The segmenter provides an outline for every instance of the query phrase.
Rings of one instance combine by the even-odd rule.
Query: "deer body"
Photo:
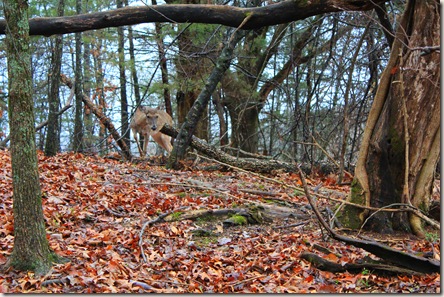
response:
[[[135,113],[131,121],[130,125],[133,135],[138,147],[139,152],[141,157],[145,156],[149,137],[150,134],[153,139],[157,143],[169,153],[171,152],[173,148],[171,144],[171,137],[160,132],[160,130],[164,125],[165,123],[171,126],[174,125],[171,116],[164,111],[159,109],[151,108],[145,106],[141,106],[137,108]],[[137,138],[137,133],[144,136],[145,140],[143,146],[143,151],[139,142]]]

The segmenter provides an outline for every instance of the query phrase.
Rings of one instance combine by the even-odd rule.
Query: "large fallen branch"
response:
[[[372,241],[356,239],[341,235],[332,230],[322,217],[311,197],[308,187],[306,183],[304,174],[301,169],[298,169],[307,199],[322,226],[326,229],[332,238],[363,249],[393,264],[419,272],[424,273],[431,273],[440,272],[440,262],[411,254],[397,250],[385,245]]]
[[[421,274],[413,270],[371,261],[363,261],[363,263],[349,263],[341,264],[332,262],[325,259],[313,253],[303,252],[300,256],[301,258],[306,260],[313,264],[317,268],[321,270],[333,272],[333,273],[340,272],[360,273],[364,269],[384,273],[389,273],[411,275],[419,275]]]
[[[244,29],[253,29],[301,20],[316,15],[341,11],[363,11],[373,9],[377,3],[384,2],[389,0],[358,1],[354,0],[317,1],[295,1],[291,0],[274,2],[269,5],[243,8],[225,5],[191,4],[193,5],[179,4],[131,6],[112,10],[58,17],[38,17],[29,19],[29,34],[49,36],[55,34],[64,34],[104,28],[150,23],[164,22],[175,23],[192,23],[219,24],[238,28],[247,16],[252,16],[250,21],[244,25]],[[7,34],[7,25],[5,19],[0,19],[0,34]]]
[[[195,149],[201,153],[211,157],[221,162],[234,166],[239,167],[245,170],[255,172],[265,173],[269,173],[274,170],[284,170],[290,172],[294,172],[298,170],[296,164],[288,163],[276,160],[265,160],[249,159],[245,159],[234,157],[210,145],[204,141],[194,136],[193,135],[190,146]],[[164,125],[160,132],[168,135],[174,138],[178,135],[178,131],[172,127],[168,125]],[[310,169],[307,167],[303,169],[305,172],[309,172]]]

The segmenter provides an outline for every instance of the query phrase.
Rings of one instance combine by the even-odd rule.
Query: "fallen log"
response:
[[[192,136],[191,142],[190,146],[203,154],[223,163],[241,168],[245,170],[260,173],[269,173],[275,170],[283,170],[287,172],[296,172],[297,168],[296,164],[270,159],[271,160],[255,159],[245,159],[232,156],[196,137]],[[178,135],[178,131],[167,124],[162,127],[161,132],[174,138]],[[302,168],[306,173],[310,172],[310,167],[308,166]]]
[[[300,258],[305,259],[318,269],[325,271],[329,271],[335,273],[340,272],[361,273],[363,269],[365,269],[379,273],[401,274],[408,275],[420,275],[422,274],[413,270],[371,261],[363,261],[363,263],[349,263],[341,264],[332,262],[325,259],[313,253],[308,252],[304,252],[300,254]]]

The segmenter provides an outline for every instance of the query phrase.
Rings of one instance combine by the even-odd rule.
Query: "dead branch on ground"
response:
[[[301,169],[298,169],[299,173],[304,189],[308,201],[322,226],[326,229],[332,238],[363,249],[385,260],[398,266],[422,273],[431,273],[440,272],[440,263],[432,259],[429,259],[410,254],[373,241],[361,240],[341,235],[332,230],[324,220],[321,215],[310,194],[305,178],[304,174]]]

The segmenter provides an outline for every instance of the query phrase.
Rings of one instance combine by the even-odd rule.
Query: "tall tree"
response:
[[[214,38],[218,32],[215,26],[203,26],[196,24],[191,25],[185,24],[179,24],[178,27],[181,33],[178,37],[179,54],[175,60],[178,89],[176,96],[178,125],[182,125],[187,120],[186,118],[193,105],[204,88],[205,79],[209,75],[212,64],[210,61],[216,59],[218,52],[214,50],[217,46]],[[202,116],[194,132],[196,136],[202,139],[208,140],[208,125],[209,123],[207,106],[204,106]],[[209,2],[205,0],[197,0],[175,1],[170,0],[166,3],[178,3],[178,2],[192,6]],[[194,53],[201,53],[197,55]]]
[[[92,73],[91,48],[91,44],[88,42],[84,42],[83,47],[83,91],[82,89],[83,94],[89,98],[91,97],[91,92],[93,75]],[[91,152],[95,152],[94,143],[94,131],[93,114],[88,106],[84,105],[84,111],[83,115],[84,123],[84,133],[83,140],[85,151]],[[92,38],[91,34],[84,34],[88,41]]]
[[[96,88],[94,95],[95,98],[97,98],[96,104],[103,114],[106,114],[106,106],[104,84],[104,72],[101,54],[102,50],[103,41],[101,38],[97,38],[92,49],[93,55],[93,61],[95,72],[95,82]],[[104,125],[100,123],[99,128],[99,139],[104,139],[106,131]],[[105,141],[101,141],[99,145],[99,151],[103,154],[108,143]]]
[[[382,76],[366,126],[355,172],[355,179],[352,186],[351,201],[368,206],[382,207],[396,203],[412,205],[426,211],[433,186],[434,174],[440,153],[440,52],[440,12],[439,1],[435,0],[414,1],[410,0],[399,25],[392,48],[389,62]],[[411,230],[419,236],[424,236],[420,220],[416,215],[404,213],[391,214],[379,212],[370,218],[367,226],[376,232],[391,233],[394,229]],[[344,209],[343,221],[354,227],[358,227],[369,214],[351,206]]]
[[[59,116],[57,113],[59,108],[60,102],[59,90],[60,84],[60,79],[63,44],[63,35],[59,35],[55,37],[55,42],[52,54],[50,77],[50,91],[48,99],[49,103],[49,109],[47,131],[46,135],[45,150],[44,152],[46,156],[53,156],[60,150],[60,135]],[[59,0],[57,11],[58,16],[64,16],[64,0]]]
[[[11,139],[11,151],[13,186],[14,238],[14,248],[7,264],[19,270],[30,270],[42,275],[48,272],[53,262],[60,260],[50,248],[46,237],[45,222],[43,214],[41,191],[39,178],[37,157],[35,143],[35,135],[32,90],[32,85],[28,15],[28,2],[23,0],[4,0],[3,4],[8,30],[6,37],[8,60],[8,88],[9,94],[8,98]]]
[[[155,33],[156,31],[155,37],[157,45],[161,71],[162,82],[164,86],[164,95],[165,109],[168,114],[173,117],[171,97],[169,85],[167,62],[165,47],[163,40],[162,28],[160,23],[155,23]],[[157,0],[152,0],[152,5],[157,5]]]
[[[125,45],[124,34],[124,28],[120,26],[117,28],[118,36],[118,49],[119,69],[120,91],[121,113],[121,133],[124,140],[127,146],[130,147],[130,131],[129,126],[128,105],[127,92],[126,87],[127,83],[126,78],[125,52],[124,45]],[[117,8],[123,8],[123,0],[117,0]]]
[[[82,89],[83,81],[82,54],[82,33],[78,32],[79,33],[75,33],[75,117],[73,137],[72,144],[73,142],[73,150],[79,152],[83,152],[83,112],[82,105],[83,87]],[[79,15],[82,11],[82,0],[76,0],[76,11]]]

